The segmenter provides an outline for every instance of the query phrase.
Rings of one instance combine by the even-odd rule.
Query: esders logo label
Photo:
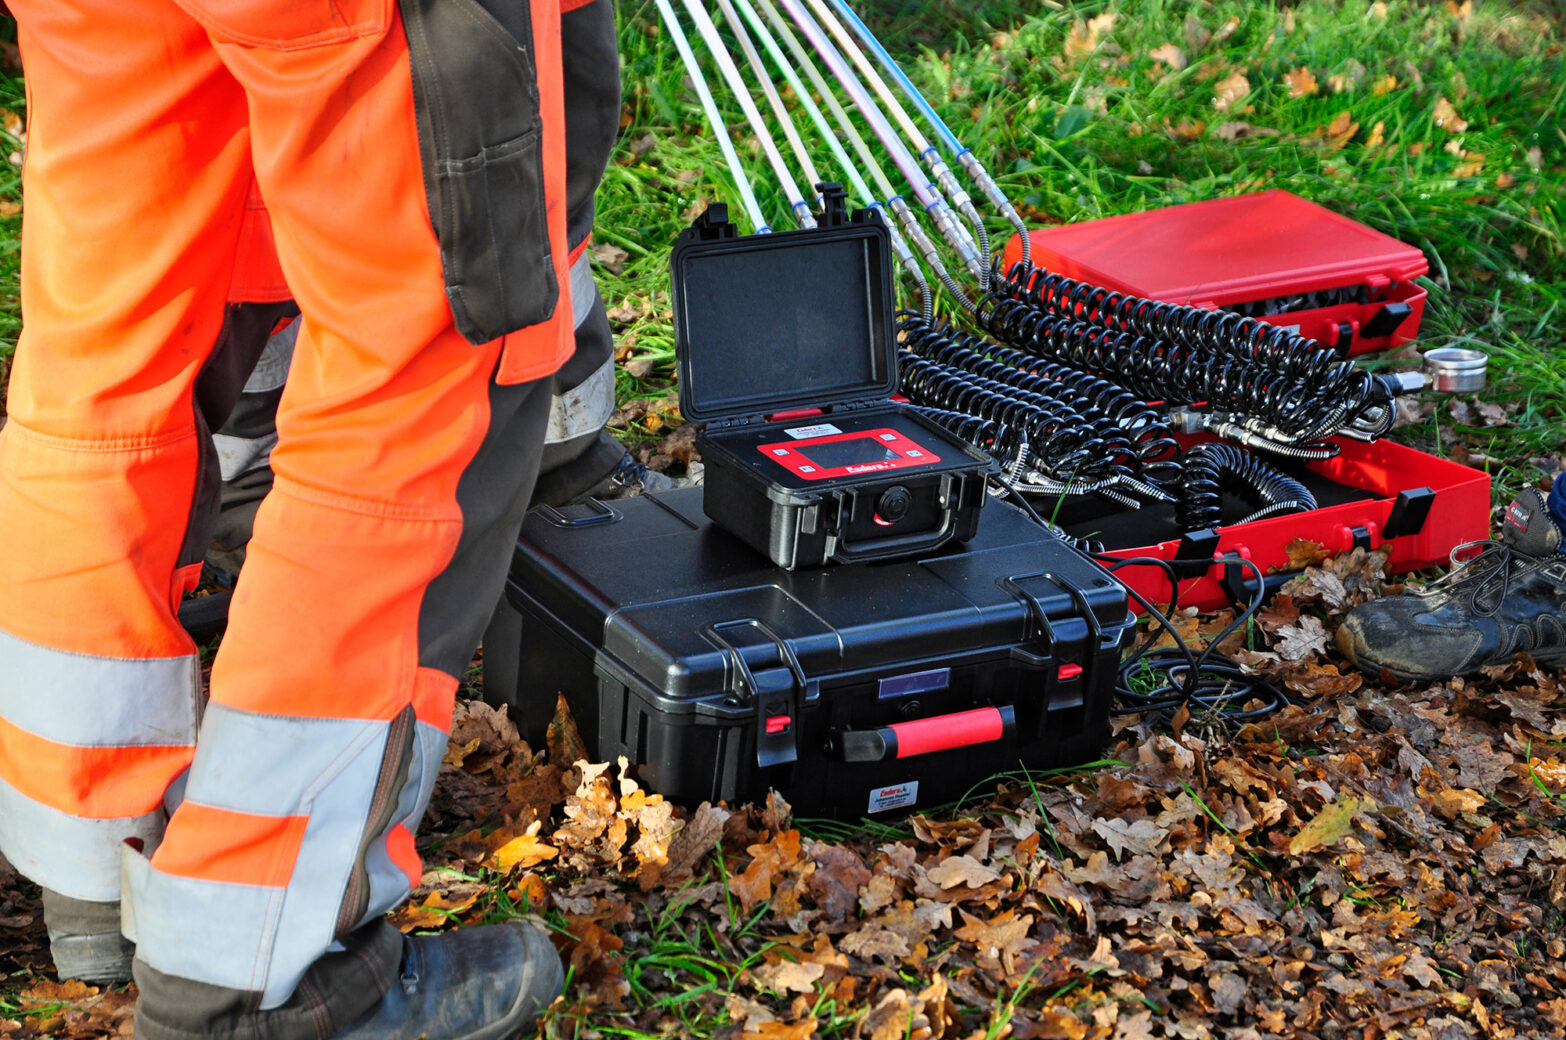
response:
[[[918,781],[913,781],[895,785],[872,789],[869,799],[868,812],[872,813],[910,806],[917,802]]]

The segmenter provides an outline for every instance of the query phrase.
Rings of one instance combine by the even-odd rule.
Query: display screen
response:
[[[828,469],[897,459],[902,457],[899,453],[888,448],[881,441],[869,438],[853,438],[842,440],[835,440],[817,445],[801,444],[795,450],[816,465]]]

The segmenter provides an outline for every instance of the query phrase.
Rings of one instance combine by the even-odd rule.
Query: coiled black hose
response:
[[[1237,522],[1245,523],[1281,513],[1311,510],[1318,507],[1313,494],[1301,483],[1265,461],[1230,444],[1207,442],[1195,446],[1186,452],[1176,498],[1176,522],[1182,533],[1217,527],[1223,523],[1222,509],[1224,492],[1228,492],[1258,506],[1257,510]]]
[[[963,334],[950,327],[937,328],[910,315],[900,323],[903,346],[924,358],[1029,393],[1039,394],[1059,400],[1082,414],[1102,432],[1110,431],[1130,439],[1134,451],[1133,470],[1140,478],[1160,485],[1177,479],[1179,447],[1163,414],[1147,405],[1130,392],[1104,378],[1060,363],[1051,363],[1023,351],[990,342],[981,337]]]
[[[1335,450],[1321,440],[1361,421],[1373,437],[1387,431],[1396,415],[1380,398],[1373,376],[1287,330],[1232,313],[1179,306],[1113,293],[1018,264],[993,282],[993,291],[981,299],[974,316],[984,330],[1004,342],[1035,355],[1110,378],[1144,400],[1181,404],[1202,404],[1215,413],[1238,416],[1266,438],[1329,455]]]
[[[1104,417],[1090,417],[1044,390],[1026,390],[928,358],[950,343],[945,331],[911,317],[900,323],[899,367],[902,392],[916,405],[969,415],[1019,430],[1028,442],[1029,465],[1058,479],[1088,481],[1134,475],[1137,452],[1129,435]]]

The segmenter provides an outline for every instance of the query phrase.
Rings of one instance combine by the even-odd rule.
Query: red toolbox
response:
[[[1231,310],[1285,327],[1350,355],[1393,348],[1416,337],[1427,294],[1414,280],[1428,272],[1428,263],[1418,249],[1283,190],[1268,191],[1035,230],[1030,233],[1033,264],[1095,285],[1156,300]],[[1015,236],[1004,253],[1007,266],[1021,259],[1021,244]]]
[[[1402,573],[1445,562],[1455,545],[1489,536],[1490,477],[1486,474],[1386,440],[1370,444],[1343,439],[1339,456],[1302,464],[1274,463],[1307,486],[1316,497],[1319,509],[1186,534],[1178,532],[1170,505],[1145,505],[1141,510],[1096,514],[1082,503],[1063,506],[1057,519],[1069,534],[1101,540],[1109,554],[1120,558],[1153,557],[1172,562],[1180,579],[1180,604],[1209,610],[1248,601],[1254,593],[1254,572],[1232,561],[1237,557],[1252,561],[1266,574],[1269,590],[1292,577],[1287,547],[1297,538],[1316,542],[1332,552],[1347,552],[1357,546],[1388,551],[1387,572]],[[1121,567],[1116,576],[1157,606],[1170,601],[1170,583],[1159,567]]]
[[[1356,355],[1410,342],[1417,333],[1427,293],[1413,281],[1428,271],[1420,250],[1285,191],[1272,190],[1032,231],[1029,236],[1034,265],[1106,288],[1162,301],[1237,310]],[[1288,544],[1300,537],[1336,551],[1386,548],[1390,574],[1445,563],[1453,546],[1489,535],[1490,476],[1390,441],[1367,443],[1340,438],[1337,457],[1303,464],[1256,453],[1308,486],[1318,502],[1318,509],[1195,532],[1180,532],[1168,504],[1115,512],[1081,499],[1065,501],[1056,517],[1067,533],[1099,540],[1113,556],[1169,559],[1178,569],[1182,605],[1211,609],[1248,600],[1255,590],[1252,571],[1233,562],[1235,556],[1257,563],[1273,588],[1289,578]],[[1156,604],[1169,601],[1170,582],[1157,567],[1126,567],[1116,575]],[[1021,259],[1020,238],[1014,236],[1004,253],[1007,265]]]

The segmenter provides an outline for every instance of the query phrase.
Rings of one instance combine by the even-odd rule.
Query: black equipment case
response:
[[[502,605],[484,641],[485,690],[492,703],[511,705],[527,740],[541,747],[558,690],[565,694],[590,753],[600,761],[627,755],[649,787],[681,802],[754,800],[775,786],[804,814],[848,816],[950,802],[999,771],[1080,763],[1099,755],[1105,741],[1120,651],[1133,623],[1124,590],[1104,570],[1006,504],[992,504],[975,538],[921,557],[797,571],[780,569],[702,515],[701,489],[692,488],[623,500],[531,512],[524,523]]]
[[[818,228],[739,237],[722,204],[713,204],[682,234],[671,255],[671,281],[682,415],[707,425],[696,441],[705,466],[706,514],[785,568],[889,558],[928,551],[946,542],[973,537],[993,460],[911,409],[888,400],[897,384],[892,252],[888,232],[876,211],[860,210],[849,217],[841,187],[825,183]]]

